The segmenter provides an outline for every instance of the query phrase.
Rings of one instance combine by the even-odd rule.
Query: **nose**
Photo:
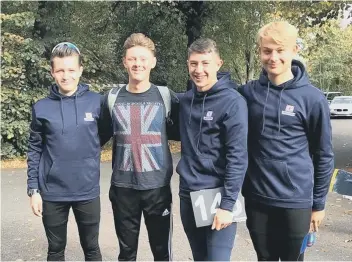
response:
[[[271,54],[270,59],[276,61],[278,58],[278,53],[275,51],[274,50]]]
[[[141,59],[140,60],[139,58],[135,59],[134,63],[135,61],[134,65],[137,66],[141,65]]]
[[[68,79],[69,75],[69,72],[68,71],[64,71],[63,76],[64,81],[65,80]]]
[[[194,71],[198,73],[198,72],[202,72],[203,70],[203,66],[200,62],[199,64],[197,64]]]

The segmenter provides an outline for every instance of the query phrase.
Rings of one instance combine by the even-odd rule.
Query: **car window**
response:
[[[333,99],[331,103],[334,104],[352,104],[352,98],[337,98]]]

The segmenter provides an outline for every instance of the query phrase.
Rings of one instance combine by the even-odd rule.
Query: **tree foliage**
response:
[[[124,40],[133,32],[141,32],[151,37],[156,44],[157,54],[157,67],[152,71],[151,80],[157,84],[166,84],[176,91],[185,91],[188,78],[186,63],[188,46],[198,37],[210,37],[217,41],[224,63],[223,70],[232,72],[232,78],[241,84],[258,76],[260,68],[256,43],[256,33],[263,24],[275,20],[287,19],[299,28],[306,45],[303,55],[308,64],[308,69],[313,82],[324,89],[352,90],[351,67],[351,25],[343,31],[332,20],[336,19],[347,6],[346,2],[296,2],[243,1],[239,2],[193,1],[158,1],[148,0],[136,2],[112,1],[3,1],[1,15],[1,34],[2,40],[1,61],[1,77],[2,83],[1,102],[2,127],[1,131],[2,157],[9,158],[24,155],[26,151],[31,108],[34,102],[47,94],[51,81],[49,60],[52,48],[59,42],[68,41],[75,43],[79,48],[83,56],[84,70],[81,81],[90,84],[95,91],[106,92],[111,84],[126,83],[128,79],[122,64]]]

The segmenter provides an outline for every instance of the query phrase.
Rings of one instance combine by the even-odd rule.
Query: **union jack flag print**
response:
[[[115,136],[117,155],[116,161],[119,170],[124,171],[145,172],[159,170],[162,165],[163,157],[161,138],[161,132],[163,121],[162,103],[129,103],[123,104],[117,103],[113,109],[117,122],[117,132],[115,132]]]

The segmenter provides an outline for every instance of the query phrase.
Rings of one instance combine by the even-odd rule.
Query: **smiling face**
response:
[[[123,61],[124,66],[128,73],[129,77],[129,82],[138,83],[145,82],[149,82],[150,74],[151,70],[156,66],[156,58],[152,52],[152,51],[145,47],[139,46],[134,46],[126,50],[125,58],[124,56]]]
[[[280,82],[287,80],[292,77],[291,66],[292,61],[297,54],[298,48],[296,43],[298,35],[298,30],[292,25],[285,21],[281,21],[277,22],[273,22],[265,25],[259,30],[257,38],[257,42],[259,46],[260,55],[260,59],[263,67],[268,74],[269,79],[280,79],[279,83]]]
[[[209,90],[217,81],[217,73],[223,63],[218,54],[214,52],[209,52],[203,53],[193,52],[189,54],[188,63],[188,68],[190,77],[195,84],[198,90],[202,92]]]
[[[278,43],[272,38],[269,36],[261,38],[260,49],[260,57],[262,65],[265,70],[268,74],[269,78],[277,77],[291,73],[291,64],[293,59],[297,53],[297,47],[295,43],[287,44],[286,45]]]
[[[59,88],[60,93],[68,96],[72,95],[77,89],[78,84],[83,71],[83,67],[79,64],[79,56],[75,55],[70,56],[62,57],[53,57],[52,62],[51,74]]]

